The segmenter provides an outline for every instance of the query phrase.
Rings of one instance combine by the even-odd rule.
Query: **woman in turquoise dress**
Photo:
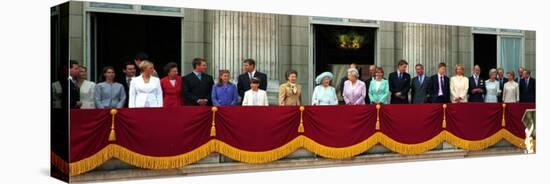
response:
[[[383,69],[380,67],[378,67],[375,74],[376,76],[375,80],[371,80],[369,87],[368,94],[372,104],[388,104],[389,87],[388,82],[387,80],[382,78],[384,73]]]

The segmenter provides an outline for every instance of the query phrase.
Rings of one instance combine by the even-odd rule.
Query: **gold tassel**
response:
[[[210,134],[211,137],[215,137],[216,135],[215,120],[215,115],[218,109],[217,107],[213,107],[211,108],[212,114],[212,125],[211,129]]]
[[[111,141],[116,141],[115,126],[114,128],[115,120],[115,115],[116,115],[118,111],[115,109],[111,109],[110,114],[111,112],[112,118],[111,129],[108,140]]]
[[[443,104],[443,111],[444,109],[443,115],[442,128],[444,128],[445,130],[446,126],[446,112],[447,104]]]
[[[305,107],[304,106],[300,106],[299,111],[300,109],[300,123],[298,128],[298,132],[301,133],[305,132],[304,131],[303,120],[303,112],[305,109]]]
[[[376,104],[377,116],[376,124],[375,128],[376,130],[380,130],[380,118],[379,113],[381,106],[380,104]]]
[[[504,103],[502,104],[503,110],[502,117],[501,126],[504,127],[505,127],[505,112],[506,104]]]

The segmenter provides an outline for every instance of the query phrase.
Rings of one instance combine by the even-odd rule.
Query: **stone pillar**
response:
[[[295,69],[298,73],[298,82],[302,87],[302,104],[310,104],[311,98],[311,94],[313,93],[314,81],[314,75],[312,67],[313,65],[310,61],[309,56],[310,32],[309,28],[310,24],[308,16],[291,16],[290,35],[290,56],[291,62],[290,69]],[[281,78],[281,83],[286,82],[286,79],[284,75],[286,71],[282,71],[283,75],[283,78]]]
[[[449,76],[453,76],[455,72],[454,71],[454,65],[457,64],[463,64],[465,67],[465,74],[466,76],[470,76],[472,72],[471,73],[473,66],[473,42],[472,44],[473,40],[472,28],[470,27],[464,27],[460,26],[456,29],[458,29],[457,40],[458,44],[457,57],[457,62],[452,64],[453,65],[447,67],[447,72]]]
[[[193,58],[202,57],[206,58],[209,63],[210,63],[211,56],[205,52],[205,47],[211,45],[211,40],[205,36],[211,33],[211,29],[205,29],[205,27],[210,26],[210,22],[205,17],[205,10],[195,9],[185,9],[184,13],[182,33],[183,37],[182,50],[182,62],[181,60],[182,75],[186,75],[192,71],[192,62]],[[213,74],[210,70],[208,73]]]
[[[242,61],[247,58],[252,58],[256,60],[257,70],[267,74],[269,80],[277,80],[278,72],[279,26],[278,15],[272,14],[226,11],[211,11],[212,20],[212,44],[207,45],[211,50],[211,66],[216,69],[226,69],[231,70],[233,78],[237,79],[237,74],[242,73]],[[218,71],[213,71],[213,75],[217,76]]]
[[[409,64],[408,72],[415,75],[415,65],[420,64],[424,65],[427,74],[432,75],[436,73],[438,63],[443,62],[448,63],[446,65],[453,64],[453,44],[452,33],[453,27],[444,25],[421,24],[415,23],[401,23],[400,34],[401,38],[398,39],[400,43],[398,47],[402,54],[401,58],[395,58],[395,65],[401,59],[405,59]],[[395,55],[401,55],[400,53]]]
[[[84,9],[83,11],[84,4],[83,2],[75,1],[71,1],[69,11],[69,57],[71,60],[75,60],[84,66],[88,66],[88,62],[85,56],[84,51],[85,46],[84,27]]]
[[[524,34],[525,39],[524,48],[524,55],[525,53],[524,60],[524,65],[527,69],[531,70],[531,76],[536,79],[536,32],[534,31],[525,31],[525,36]]]

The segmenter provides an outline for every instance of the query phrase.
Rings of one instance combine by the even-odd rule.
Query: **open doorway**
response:
[[[481,74],[480,74],[483,79],[489,79],[488,75],[490,68],[497,68],[497,35],[487,34],[473,34],[474,40],[474,63],[480,66],[481,70]]]
[[[331,85],[335,86],[338,96],[340,97],[341,92],[338,86],[340,86],[340,79],[347,75],[347,69],[351,63],[356,63],[359,68],[360,76],[364,79],[368,75],[368,66],[375,64],[375,54],[376,28],[366,27],[343,26],[331,25],[313,24],[313,44],[314,48],[313,61],[315,68],[315,77],[323,72],[328,71],[332,72],[335,75]]]
[[[112,66],[116,68],[116,73],[117,77],[122,77],[122,70],[124,62],[133,61],[134,56],[139,52],[144,52],[148,54],[149,58],[155,65],[155,67],[160,77],[166,76],[163,67],[170,62],[175,62],[181,64],[181,48],[182,22],[180,17],[152,16],[124,14],[104,13],[91,13],[91,58],[97,68],[93,70],[91,79],[96,79],[97,82],[101,77],[101,69],[105,66]],[[179,66],[179,71],[181,71],[181,66]]]

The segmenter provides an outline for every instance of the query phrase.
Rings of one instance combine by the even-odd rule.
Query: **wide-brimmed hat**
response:
[[[330,72],[324,72],[322,73],[321,74],[317,76],[315,80],[317,84],[320,84],[325,77],[328,77],[330,81],[331,80],[333,79],[333,74]]]

